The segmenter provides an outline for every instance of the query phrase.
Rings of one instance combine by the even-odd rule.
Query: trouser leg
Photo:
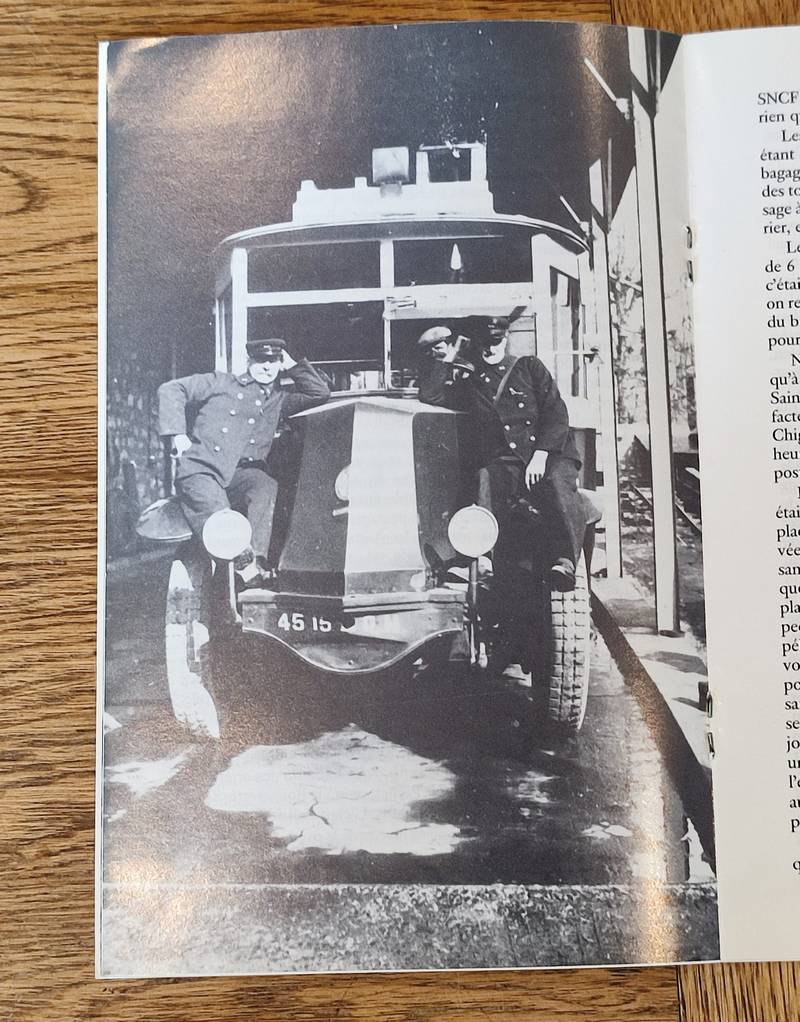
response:
[[[239,468],[235,472],[227,491],[214,475],[199,473],[176,479],[176,491],[188,523],[195,534],[201,537],[204,524],[213,513],[230,507],[246,516],[252,528],[252,547],[255,554],[266,557],[268,553],[278,484],[260,468]]]
[[[191,529],[198,537],[202,537],[202,530],[206,521],[213,513],[231,507],[224,488],[215,476],[202,473],[196,473],[176,479],[175,488],[184,514]]]
[[[227,490],[230,506],[246,516],[252,528],[252,539],[251,543],[254,553],[258,556],[266,558],[269,550],[278,486],[277,482],[260,468],[237,468]]]
[[[574,564],[578,562],[583,544],[586,525],[585,509],[578,491],[578,466],[572,459],[555,457],[551,455],[548,459],[545,476],[531,491],[542,511],[547,515],[549,527],[551,564],[561,558],[566,558]]]
[[[577,564],[583,542],[586,523],[585,509],[578,493],[578,466],[573,460],[550,455],[548,459],[544,478],[530,490],[526,488],[524,478],[525,466],[520,459],[498,458],[479,471],[477,502],[493,512],[503,528],[513,533],[512,543],[518,543],[522,535],[517,522],[511,523],[508,517],[509,499],[520,496],[526,498],[540,511],[542,521],[531,526],[536,531],[530,533],[533,541],[543,545],[547,568],[563,557]],[[521,560],[527,559],[519,550]]]
[[[519,459],[498,458],[480,469],[478,473],[477,503],[493,513],[501,524],[508,510],[508,501],[521,490],[524,467]]]

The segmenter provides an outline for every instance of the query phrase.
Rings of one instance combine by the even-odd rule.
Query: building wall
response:
[[[134,550],[137,542],[134,525],[140,511],[155,500],[164,495],[163,481],[165,460],[158,430],[156,389],[165,377],[161,369],[143,363],[142,356],[134,351],[109,354],[107,388],[107,471],[106,482],[108,553],[111,558]]]

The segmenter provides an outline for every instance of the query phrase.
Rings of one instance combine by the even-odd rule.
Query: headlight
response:
[[[220,560],[232,560],[244,551],[250,544],[252,536],[252,529],[246,517],[231,509],[222,509],[212,514],[204,524],[202,532],[202,542],[209,554],[214,558]]]
[[[451,518],[448,527],[448,537],[455,550],[465,556],[472,558],[478,557],[488,552],[496,543],[499,532],[497,520],[489,510],[477,505],[460,508]]]
[[[334,485],[335,494],[340,501],[347,503],[349,500],[350,476],[350,467],[348,464],[339,472],[335,480]]]

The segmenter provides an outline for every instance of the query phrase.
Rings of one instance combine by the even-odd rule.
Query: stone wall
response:
[[[109,354],[108,363],[107,398],[107,474],[106,478],[108,555],[112,557],[131,552],[138,546],[134,525],[140,511],[150,503],[164,495],[163,481],[165,461],[158,431],[156,389],[165,377],[162,368],[144,364],[142,356],[134,351],[128,351],[123,354]]]

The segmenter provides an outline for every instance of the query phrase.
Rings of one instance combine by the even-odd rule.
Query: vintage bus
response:
[[[231,570],[178,528],[163,538],[188,540],[178,551],[170,576],[166,628],[170,696],[177,717],[198,730],[219,735],[221,711],[214,653],[215,630],[262,637],[327,676],[369,674],[426,658],[473,668],[486,663],[486,615],[481,612],[477,560],[497,542],[497,523],[484,508],[464,506],[461,414],[421,404],[416,397],[418,338],[427,327],[444,322],[468,334],[473,317],[511,317],[510,349],[513,354],[536,354],[550,369],[565,400],[583,461],[582,485],[595,489],[598,410],[596,347],[587,328],[588,247],[579,233],[525,216],[496,213],[488,183],[485,145],[470,144],[420,147],[412,159],[408,148],[373,150],[371,183],[357,177],[352,188],[318,189],[311,180],[301,182],[290,222],[253,228],[224,239],[216,251],[216,370],[239,373],[247,368],[247,338],[281,337],[328,376],[334,393],[330,403],[292,418],[296,462],[284,495],[275,586],[236,591]],[[579,565],[577,589],[569,593],[543,592],[532,603],[528,660],[539,711],[563,730],[576,731],[583,721],[589,677],[590,613],[586,565]]]

